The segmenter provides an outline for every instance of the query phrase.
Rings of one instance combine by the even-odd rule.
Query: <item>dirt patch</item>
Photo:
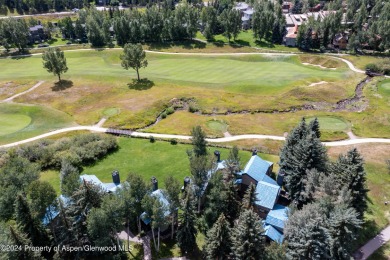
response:
[[[319,81],[321,82],[312,83],[308,86],[311,87],[313,87],[314,86],[329,83],[325,81]]]

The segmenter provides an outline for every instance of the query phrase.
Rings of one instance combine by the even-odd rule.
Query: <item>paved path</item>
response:
[[[37,83],[32,87],[25,91],[12,96],[2,101],[0,101],[1,102],[12,102],[13,100],[14,99],[31,91],[32,91],[37,88],[43,83],[44,83],[44,81],[40,81]]]
[[[122,240],[126,240],[126,242],[129,237],[129,241],[137,243],[143,243],[142,239],[141,239],[138,237],[133,235],[131,231],[125,231],[125,230],[118,233],[118,237]]]
[[[152,260],[151,246],[150,237],[147,235],[142,238],[143,242],[144,258],[144,260]]]
[[[369,241],[357,251],[355,252],[354,257],[355,259],[360,260],[364,260],[368,258],[371,255],[378,249],[387,242],[390,241],[390,226],[388,226],[388,227],[381,231],[379,234]]]
[[[98,127],[102,127],[107,120],[108,119],[104,117],[94,126]]]
[[[16,146],[34,141],[62,133],[74,131],[81,131],[85,130],[90,131],[103,133],[107,132],[108,128],[106,128],[95,126],[77,126],[73,127],[65,128],[50,132],[30,138],[20,141],[0,146],[0,148],[7,148]],[[229,142],[248,139],[267,139],[280,141],[284,141],[285,137],[281,136],[265,135],[249,134],[247,135],[238,135],[229,137],[217,138],[214,139],[208,138],[206,140],[211,143],[220,143]],[[326,146],[342,146],[359,144],[370,143],[390,143],[390,139],[382,138],[359,138],[357,139],[348,140],[329,142],[322,142]],[[190,140],[192,136],[164,134],[150,133],[136,132],[132,132],[128,135],[135,137],[140,137],[147,138],[151,136],[156,138],[167,139],[171,139]]]

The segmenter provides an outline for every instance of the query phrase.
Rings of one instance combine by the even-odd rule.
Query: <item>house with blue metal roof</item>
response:
[[[267,177],[272,173],[273,167],[273,163],[265,160],[259,157],[255,151],[252,156],[246,165],[243,171],[237,174],[240,175],[242,180],[241,183],[244,185],[249,186],[252,182],[255,186],[260,181],[270,181]]]
[[[154,190],[150,195],[150,196],[154,197],[159,200],[159,201],[164,208],[164,217],[168,217],[170,214],[169,205],[170,207],[170,205],[165,195],[161,189],[156,189],[158,190]],[[151,221],[151,220],[147,213],[145,212],[143,212],[140,217],[142,221],[143,221],[145,225],[149,225]],[[161,231],[162,231],[166,230],[162,228]]]
[[[272,210],[278,198],[280,191],[280,186],[263,181],[259,181],[256,187],[256,197],[257,199],[256,204],[259,208],[260,211],[267,211]]]
[[[288,219],[289,210],[288,207],[282,205],[276,204],[273,209],[269,212],[265,220],[266,224],[268,224],[273,226],[277,229],[283,232],[285,224],[285,223]]]
[[[118,188],[122,187],[121,186],[119,178],[119,173],[118,175],[114,175],[117,174],[114,170],[113,175],[113,181],[115,182],[109,183],[104,183],[99,180],[95,175],[85,175],[87,174],[82,175],[79,177],[80,181],[81,182],[85,181],[89,183],[93,184],[100,187],[106,192],[110,193],[115,192]],[[118,176],[117,178],[114,176]]]
[[[277,204],[281,193],[283,181],[283,174],[280,175],[277,181],[270,177],[273,167],[273,163],[260,158],[255,151],[254,151],[252,156],[246,165],[243,171],[237,174],[236,185],[240,186],[242,191],[245,191],[248,186],[252,183],[256,186],[256,199],[257,211],[262,219],[262,223],[264,230],[264,235],[270,240],[280,243],[282,243],[284,237],[283,235],[284,225],[288,218],[288,208],[282,205]]]
[[[264,235],[271,240],[276,242],[278,243],[282,243],[284,238],[284,237],[283,233],[274,228],[272,225],[268,225],[264,224],[263,227],[264,231]]]

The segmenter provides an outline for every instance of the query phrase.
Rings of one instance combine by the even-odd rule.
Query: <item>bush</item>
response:
[[[365,66],[366,70],[370,70],[371,72],[382,73],[382,72],[378,65],[376,64],[370,63]]]
[[[164,113],[161,114],[161,118],[164,119],[168,116],[167,115],[165,111]]]
[[[199,110],[198,106],[196,106],[198,105],[194,103],[190,103],[189,106],[188,111],[192,113],[198,112]]]
[[[177,139],[171,139],[170,142],[172,145],[177,145],[178,142]]]
[[[168,115],[173,114],[175,111],[173,107],[170,107],[166,109],[165,113]]]
[[[155,138],[152,136],[149,137],[150,143],[154,143],[155,142]]]

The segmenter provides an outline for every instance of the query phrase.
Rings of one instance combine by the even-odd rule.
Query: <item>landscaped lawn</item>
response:
[[[121,181],[124,181],[130,172],[136,173],[142,175],[147,182],[153,175],[159,180],[159,187],[164,187],[164,179],[168,176],[173,176],[182,182],[185,177],[190,175],[188,157],[186,151],[193,148],[192,146],[183,144],[171,145],[169,142],[159,141],[152,143],[148,140],[134,138],[118,137],[119,146],[119,150],[109,155],[95,164],[84,168],[81,174],[89,174],[96,175],[102,182],[112,182],[111,172],[119,169]],[[46,171],[41,173],[41,179],[49,181],[54,186],[58,193],[60,183],[58,171]],[[209,147],[210,155],[216,149],[221,152],[221,159],[226,159],[229,153],[228,149]],[[252,153],[245,151],[240,151],[241,160],[244,168]],[[279,160],[277,156],[268,154],[259,154],[263,158],[275,163]],[[277,171],[277,166],[275,166],[273,171]]]
[[[25,139],[57,129],[74,125],[72,118],[68,115],[62,112],[41,106],[30,105],[12,104],[0,103],[0,144],[4,144]]]

